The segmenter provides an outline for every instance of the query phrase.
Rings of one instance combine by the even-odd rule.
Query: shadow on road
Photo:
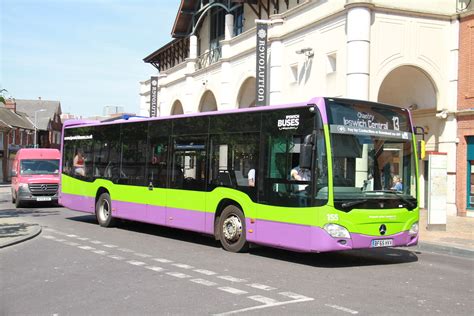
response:
[[[33,226],[37,226],[36,224],[20,223],[16,224],[0,224],[0,240],[3,238],[8,238],[25,236],[29,235],[28,228]]]
[[[152,224],[123,220],[117,220],[115,228],[148,235],[153,235],[159,237],[193,243],[212,247],[216,248],[220,248],[220,243],[210,236],[199,233],[178,229]],[[82,215],[84,216],[69,217],[65,219],[90,224],[99,225],[94,215]]]
[[[55,215],[59,215],[59,210],[42,209],[34,208],[29,209],[22,208],[20,209],[6,209],[0,210],[0,219],[3,218],[9,218],[30,217],[41,217]]]
[[[253,244],[249,251],[249,255],[264,257],[269,259],[285,261],[310,266],[322,268],[345,268],[361,266],[387,265],[409,263],[418,261],[417,255],[412,251],[400,248],[386,248],[359,250],[355,250],[329,253],[301,253],[267,247]],[[198,233],[177,229],[155,225],[124,220],[119,220],[115,228],[134,232],[142,234],[153,235],[158,237],[182,241],[217,248],[221,248],[220,243],[212,237]],[[83,223],[98,225],[94,215],[85,215],[81,216],[69,217],[66,219]]]
[[[325,253],[301,253],[258,246],[250,250],[251,254],[268,258],[296,263],[321,268],[345,268],[361,266],[386,265],[409,263],[418,261],[418,257],[413,251],[397,248],[385,248],[373,249],[355,250]]]

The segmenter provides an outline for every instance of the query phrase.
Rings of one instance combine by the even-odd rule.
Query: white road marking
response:
[[[182,278],[189,278],[192,276],[181,273],[175,272],[168,272],[167,274],[174,277],[180,278],[184,279]]]
[[[144,258],[146,258],[153,257],[151,255],[140,253],[134,253],[134,255]]]
[[[230,276],[217,276],[217,278],[218,278],[229,281],[234,282],[240,283],[242,282],[246,282],[246,280],[237,278]]]
[[[172,261],[167,259],[159,258],[154,258],[153,260],[158,262],[165,263],[170,263],[174,261]]]
[[[194,269],[196,270],[192,270],[194,271],[201,274],[208,275],[208,276],[217,274],[218,273],[209,270],[199,269]]]
[[[118,248],[119,251],[125,252],[129,253],[127,252],[133,252],[133,250],[126,248]]]
[[[101,250],[92,251],[94,252],[94,253],[102,255],[106,255],[109,253],[106,251]]]
[[[65,236],[73,238],[75,237],[79,237],[76,235],[72,234],[68,234]]]
[[[214,282],[213,282],[203,279],[191,279],[190,281],[195,283],[207,286],[214,286],[218,284]]]
[[[253,296],[249,296],[248,298],[264,304],[273,304],[278,303],[278,301],[270,298],[259,295],[255,295]]]
[[[148,270],[152,270],[156,272],[159,272],[164,270],[163,268],[156,266],[147,266],[144,268],[150,269]]]
[[[116,255],[111,255],[107,256],[109,257],[116,260],[123,260],[126,258]]]
[[[218,314],[215,315],[217,316],[221,316],[234,314],[247,312],[249,311],[256,310],[273,307],[291,304],[300,303],[306,302],[314,300],[313,298],[306,298],[308,299],[295,300],[282,302],[278,302],[273,304],[268,304],[260,305],[243,309],[226,312]]]
[[[43,238],[48,239],[55,240],[56,238],[56,237],[49,235],[44,235]]]
[[[118,246],[110,244],[105,244],[102,246],[109,248],[114,248],[118,247]]]
[[[359,312],[342,306],[327,304],[324,305],[341,311],[349,313],[354,315],[359,313]]]
[[[293,299],[296,300],[303,300],[308,299],[308,297],[295,293],[291,292],[280,292],[279,294]]]
[[[79,246],[78,248],[85,250],[94,250],[97,249],[89,246],[88,246]]]
[[[141,266],[147,264],[144,262],[132,260],[129,261],[127,261],[127,263],[137,266]]]
[[[66,241],[66,242],[63,243],[70,246],[78,246],[79,244],[80,243]]]
[[[90,243],[97,244],[102,244],[102,242],[97,240],[93,240],[89,242],[92,242]]]
[[[195,267],[185,264],[176,263],[171,265],[184,269],[192,269]]]
[[[229,287],[220,287],[217,289],[233,294],[238,295],[247,294],[248,292],[241,290]]]
[[[66,240],[64,239],[56,239],[56,241],[60,242],[64,242]]]
[[[253,284],[247,284],[247,286],[251,286],[250,287],[262,290],[267,291],[275,290],[276,288],[269,286],[261,284],[255,283],[251,283]]]
[[[77,237],[78,240],[85,241],[89,240],[89,238],[85,237]]]

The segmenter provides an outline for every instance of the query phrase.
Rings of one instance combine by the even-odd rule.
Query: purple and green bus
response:
[[[309,102],[293,104],[155,118],[137,118],[121,119],[110,122],[82,121],[67,121],[64,126],[62,150],[60,203],[70,209],[94,214],[101,226],[110,227],[118,218],[183,229],[211,235],[221,242],[224,249],[233,252],[245,251],[250,243],[306,252],[322,252],[381,247],[412,246],[418,243],[419,200],[417,159],[415,134],[409,111],[403,108],[365,101],[331,98],[313,98]],[[79,152],[83,158],[82,170],[78,173],[75,164]]]

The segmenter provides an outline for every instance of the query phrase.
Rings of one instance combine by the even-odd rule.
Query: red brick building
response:
[[[458,215],[463,216],[470,216],[474,217],[474,10],[460,15],[459,35],[459,58],[458,91],[458,109],[457,113],[458,131],[457,170],[457,178],[456,182],[457,190],[457,196],[456,196]]]

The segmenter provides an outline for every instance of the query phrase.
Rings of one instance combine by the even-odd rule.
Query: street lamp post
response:
[[[45,109],[41,109],[34,112],[34,148],[37,148],[37,113],[40,112],[46,111]]]

